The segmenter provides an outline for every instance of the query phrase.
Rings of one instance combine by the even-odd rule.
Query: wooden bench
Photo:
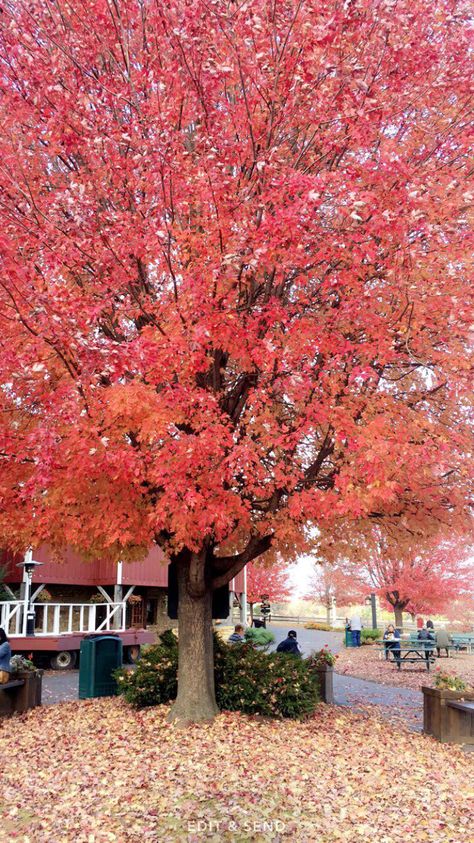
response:
[[[471,653],[474,646],[474,635],[466,634],[452,634],[452,646],[458,651],[465,648],[468,653]]]
[[[43,671],[36,671],[29,674],[24,674],[25,678],[12,679],[6,683],[0,685],[0,717],[17,713],[22,713],[36,706],[41,704],[42,678]]]
[[[474,701],[449,700],[446,704],[448,720],[449,739],[457,743],[474,744]]]
[[[22,680],[12,680],[6,683],[1,684],[0,686],[0,690],[4,691],[9,689],[11,688],[23,686],[25,684],[25,680],[21,679]]]

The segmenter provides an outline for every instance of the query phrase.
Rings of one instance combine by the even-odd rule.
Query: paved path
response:
[[[347,706],[359,711],[364,711],[367,707],[376,706],[378,712],[391,719],[400,719],[417,732],[422,730],[422,696],[421,692],[401,687],[390,686],[346,675],[336,673],[334,677],[335,704]],[[72,671],[45,671],[43,682],[43,704],[48,705],[64,701],[76,700],[78,696],[78,670]],[[307,630],[300,626],[295,626],[299,642],[304,655],[308,655],[313,650],[328,645],[332,652],[337,653],[342,647],[343,633],[328,632],[316,630]],[[272,624],[268,627],[275,634],[276,640],[274,647],[285,637],[290,627],[286,624]]]
[[[342,674],[334,673],[334,694],[336,704],[347,706],[359,711],[368,706],[377,706],[379,713],[391,719],[401,719],[414,730],[421,731],[423,718],[423,700],[421,692],[414,690],[396,686],[391,686]],[[300,647],[305,656],[309,655],[312,650],[319,649],[327,645],[333,653],[338,653],[343,648],[343,633],[305,629],[301,626],[294,626]],[[267,626],[275,634],[276,640],[274,647],[286,637],[288,631],[291,627],[279,623]]]

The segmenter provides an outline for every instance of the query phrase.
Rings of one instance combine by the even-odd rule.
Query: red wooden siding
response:
[[[151,586],[156,586],[167,587],[167,560],[162,550],[155,545],[144,560],[133,562],[123,562],[122,567],[122,581],[124,585]]]
[[[42,545],[33,551],[33,559],[44,564],[33,573],[33,583],[102,586],[114,585],[117,581],[117,567],[115,562],[100,560],[85,561],[70,548],[53,555],[48,545]],[[167,568],[166,557],[160,548],[153,546],[145,559],[134,562],[122,562],[122,585],[167,587]],[[6,582],[19,583],[22,579],[22,569],[17,567],[15,563],[23,561],[22,556],[3,552],[0,556],[0,564],[7,566]],[[239,593],[243,591],[243,571],[234,578],[234,590]]]

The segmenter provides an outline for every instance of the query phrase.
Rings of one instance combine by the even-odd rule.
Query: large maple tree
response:
[[[158,5],[144,0],[6,0],[0,18],[0,323],[0,532],[3,543],[17,549],[46,540],[92,553],[137,554],[156,541],[178,563],[181,679],[173,716],[184,721],[214,716],[210,594],[254,558],[280,547],[296,552],[306,546],[308,524],[329,525],[335,519],[402,519],[421,530],[462,517],[466,491],[469,288],[470,259],[469,122],[472,70],[469,4],[452,0],[251,0],[176,0]]]

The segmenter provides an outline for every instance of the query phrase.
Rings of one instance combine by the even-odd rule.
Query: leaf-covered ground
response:
[[[424,666],[416,664],[403,665],[399,671],[393,662],[380,659],[378,649],[373,646],[363,646],[357,649],[353,648],[343,649],[339,652],[335,669],[339,673],[355,676],[381,683],[391,685],[402,686],[414,689],[419,689],[424,685],[432,686],[434,678],[437,669],[458,675],[468,683],[474,686],[474,654],[470,655],[465,653],[456,654],[449,658],[437,658],[429,674]]]
[[[3,721],[0,731],[1,788],[0,792],[1,840],[29,843],[104,843],[111,840],[120,843],[203,841],[298,841],[324,843],[367,841],[376,843],[467,843],[474,827],[474,757],[379,719],[375,714],[354,714],[338,707],[320,706],[315,716],[305,723],[268,721],[224,712],[211,725],[179,730],[165,722],[167,707],[135,712],[117,698],[67,703],[35,710],[22,717]]]

